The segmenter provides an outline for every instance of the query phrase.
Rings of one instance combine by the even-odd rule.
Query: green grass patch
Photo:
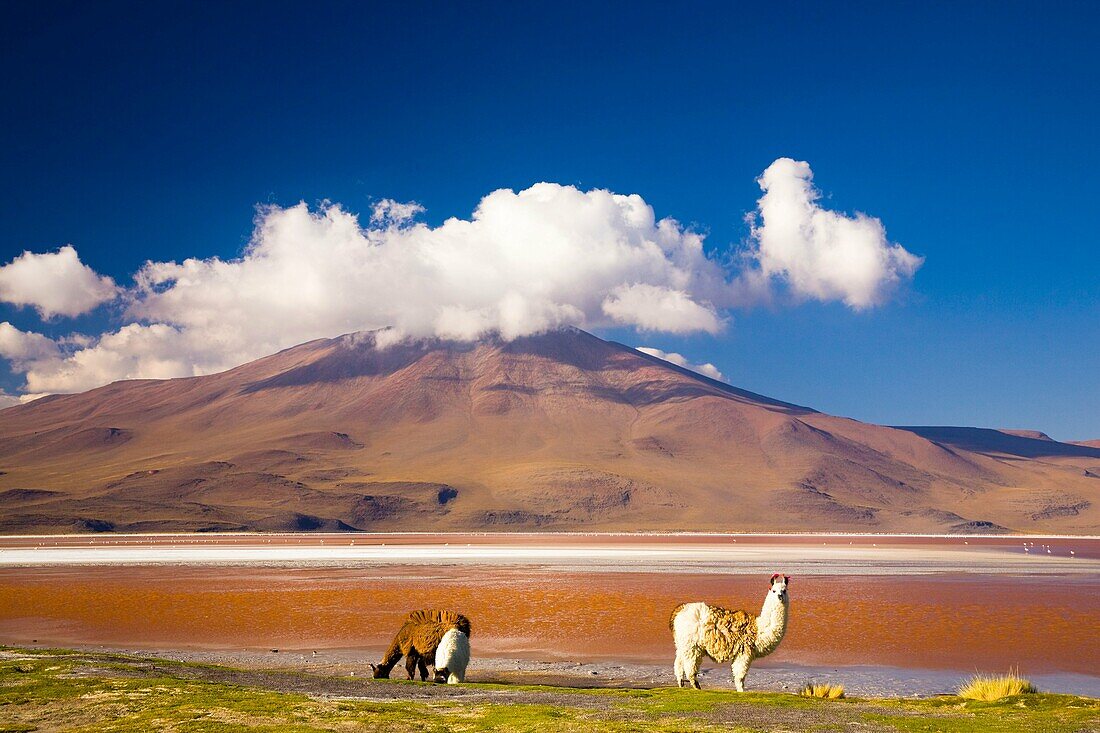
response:
[[[453,687],[279,672],[249,672],[210,665],[195,665],[119,655],[7,649],[0,657],[0,732],[44,730],[118,733],[234,731],[293,733],[319,731],[536,731],[697,731],[852,730],[870,725],[882,730],[1057,733],[1100,728],[1100,700],[1059,695],[1031,694],[986,703],[950,696],[919,700],[825,699],[788,694],[666,688],[648,689],[577,689],[527,685],[469,684]],[[288,681],[309,692],[285,692]],[[225,683],[238,678],[252,681],[247,684]]]

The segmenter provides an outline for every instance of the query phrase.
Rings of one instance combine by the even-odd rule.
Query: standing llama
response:
[[[669,623],[676,647],[675,674],[679,685],[699,688],[697,676],[701,660],[704,655],[719,663],[731,663],[733,681],[737,691],[744,691],[744,682],[753,659],[770,655],[778,646],[786,631],[789,601],[787,591],[790,577],[776,573],[771,577],[769,590],[759,616],[740,610],[734,611],[697,602],[682,604],[674,609]]]
[[[415,673],[419,671],[421,680],[427,680],[429,673],[426,665],[434,662],[438,645],[450,629],[459,629],[467,638],[470,633],[470,622],[464,615],[455,612],[444,610],[418,610],[408,615],[378,665],[370,664],[374,678],[388,678],[391,671],[402,656],[406,656],[406,670],[409,680],[414,679]]]
[[[456,684],[464,682],[466,670],[470,660],[470,646],[468,636],[457,628],[450,628],[443,637],[438,646],[435,655],[435,672],[434,681],[438,683]]]

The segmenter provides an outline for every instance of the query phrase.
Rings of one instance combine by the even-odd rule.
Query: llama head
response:
[[[376,665],[372,663],[370,665],[372,672],[372,677],[376,679],[388,678],[389,674],[389,670],[380,665]]]
[[[778,573],[771,575],[770,584],[770,593],[775,595],[781,601],[785,603],[789,600],[787,592],[790,580],[789,576]]]
[[[444,684],[448,682],[449,674],[449,670],[445,667],[443,668],[436,668],[434,673],[433,682]]]

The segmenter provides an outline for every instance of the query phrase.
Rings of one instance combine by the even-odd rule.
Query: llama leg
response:
[[[677,652],[674,664],[674,671],[676,680],[679,687],[683,687],[685,682],[684,675],[684,665],[680,651],[678,649]]]
[[[685,678],[694,689],[700,689],[697,677],[703,655],[702,651],[697,648],[693,648],[686,653],[686,658],[683,663]]]
[[[748,655],[737,656],[731,666],[733,682],[737,691],[741,692],[745,692],[744,682],[750,666],[751,660]]]
[[[406,658],[406,669],[409,680],[415,680],[415,674],[418,664],[422,663],[421,657],[415,651],[410,651]]]
[[[429,673],[426,658],[421,657],[418,663],[418,667],[421,678],[422,681],[426,681],[428,677]]]

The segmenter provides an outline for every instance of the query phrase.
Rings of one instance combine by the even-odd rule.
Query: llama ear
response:
[[[783,577],[782,575],[778,573],[774,573],[771,577],[770,582],[769,580],[769,585],[774,585],[774,584],[778,578]]]
[[[783,575],[785,583],[789,585],[790,583],[790,576]]]

